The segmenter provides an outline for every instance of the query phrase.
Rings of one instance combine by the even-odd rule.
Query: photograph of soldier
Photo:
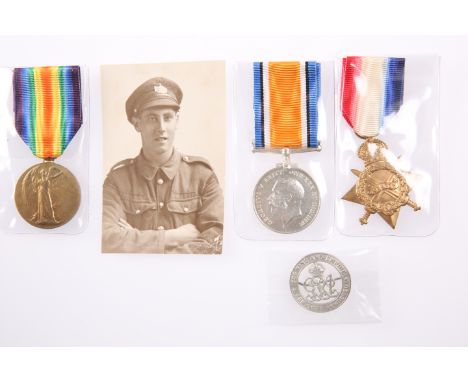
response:
[[[103,184],[102,249],[103,253],[175,253],[218,254],[222,251],[224,201],[222,187],[212,165],[208,159],[210,152],[205,155],[193,155],[176,147],[177,136],[184,134],[184,128],[179,126],[186,100],[183,92],[190,92],[195,96],[202,97],[207,90],[202,88],[183,90],[176,79],[159,74],[155,64],[153,76],[137,84],[121,105],[114,105],[124,109],[129,132],[139,135],[139,152],[114,164],[108,172]],[[205,120],[209,119],[212,105],[203,104],[204,107],[193,109],[205,114]],[[210,140],[203,126],[198,126],[195,136]],[[224,149],[224,142],[211,142],[213,149]],[[219,86],[219,94],[214,95],[224,99],[224,80]],[[205,80],[210,81],[209,70],[202,70],[200,74],[208,76]],[[224,77],[224,63],[215,63],[221,69]],[[122,137],[120,149],[126,145],[126,138]],[[180,65],[185,75],[187,64],[173,64]],[[110,75],[103,79],[112,83]],[[188,143],[197,143],[195,139],[189,139]],[[216,128],[224,130],[224,123]]]

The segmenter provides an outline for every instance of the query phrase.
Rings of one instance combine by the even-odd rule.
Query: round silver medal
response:
[[[254,191],[254,206],[255,212],[261,222],[267,227],[275,232],[284,233],[294,233],[302,230],[312,223],[318,212],[320,205],[320,198],[319,191],[315,182],[306,172],[300,169],[279,166],[280,167],[271,170],[264,174],[257,184]]]
[[[344,303],[348,297],[351,289],[351,277],[349,272],[345,265],[338,259],[331,255],[323,253],[314,253],[306,256],[298,262],[291,272],[290,281],[290,289],[293,296],[297,303],[306,309],[317,313],[328,312],[336,309]]]

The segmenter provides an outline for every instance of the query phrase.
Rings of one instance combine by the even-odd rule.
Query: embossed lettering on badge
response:
[[[349,272],[345,265],[338,259],[330,254],[320,253],[314,253],[306,256],[298,262],[291,272],[290,281],[290,290],[296,302],[304,308],[313,312],[320,313],[332,311],[340,307],[347,299],[351,290],[351,277]]]

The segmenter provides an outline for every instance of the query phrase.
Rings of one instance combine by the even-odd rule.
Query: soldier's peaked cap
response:
[[[153,107],[171,107],[179,109],[183,94],[179,86],[172,80],[162,77],[155,77],[146,81],[136,88],[126,101],[126,110],[127,118],[132,124],[132,118],[138,114],[142,110]]]

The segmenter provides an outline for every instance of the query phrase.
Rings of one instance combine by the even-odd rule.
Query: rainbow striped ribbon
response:
[[[343,58],[342,66],[341,97],[342,114],[349,124],[360,137],[376,137],[384,123],[384,117],[399,111],[403,101],[405,58],[371,57],[358,57],[354,56]]]
[[[82,125],[81,79],[79,66],[56,66],[48,67],[15,68],[13,79],[15,122],[16,130],[35,156],[49,160],[59,157],[64,151]]]
[[[294,149],[318,147],[318,110],[317,106],[320,95],[320,64],[314,61],[296,62],[253,62],[254,88],[254,99],[253,103],[255,119],[254,128],[255,139],[254,143],[256,149],[271,149],[290,148]]]

